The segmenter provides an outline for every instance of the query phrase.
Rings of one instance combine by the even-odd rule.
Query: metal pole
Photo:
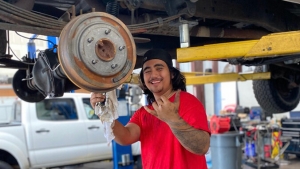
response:
[[[185,48],[190,47],[190,38],[189,31],[188,22],[186,21],[179,21],[182,23],[179,25],[180,41],[180,46],[181,48]]]

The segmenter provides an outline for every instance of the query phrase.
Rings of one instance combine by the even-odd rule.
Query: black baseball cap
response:
[[[170,54],[166,51],[162,49],[150,49],[152,50],[148,50],[144,55],[143,62],[143,64],[148,61],[154,59],[159,59],[165,62],[169,68],[173,67],[172,58]]]

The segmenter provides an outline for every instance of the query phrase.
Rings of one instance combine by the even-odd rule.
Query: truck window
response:
[[[37,103],[36,104],[36,108],[37,118],[40,120],[61,121],[59,120],[77,120],[78,118],[76,107],[74,102],[73,99],[46,99],[42,101]]]
[[[88,98],[84,98],[83,101],[84,108],[85,110],[85,114],[86,114],[88,119],[92,120],[93,119],[99,119],[99,118],[98,116],[94,114],[94,110],[90,104],[90,99]]]

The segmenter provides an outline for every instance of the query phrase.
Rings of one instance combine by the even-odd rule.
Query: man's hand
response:
[[[125,128],[122,123],[121,123],[117,120],[116,119],[113,128],[113,134],[115,135],[115,139],[114,140],[121,145],[129,145],[139,140],[140,134],[140,128],[137,124],[133,123],[128,123]],[[95,107],[96,103],[100,102],[104,102],[106,98],[106,94],[104,93],[91,93],[90,103],[93,108],[95,109]],[[122,111],[126,111],[124,110],[119,110]]]
[[[95,108],[95,104],[98,102],[104,102],[106,97],[105,94],[106,93],[96,93],[92,92],[91,94],[90,103],[94,110]]]
[[[152,107],[153,105],[154,110],[149,109],[147,106],[144,106],[145,110],[149,113],[155,116],[166,123],[178,120],[180,117],[178,112],[180,103],[180,91],[179,89],[176,93],[174,102],[173,103],[169,101],[169,99],[164,96],[161,96],[160,99],[156,100],[156,102],[153,102]]]

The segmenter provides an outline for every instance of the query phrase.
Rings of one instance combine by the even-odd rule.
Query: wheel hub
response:
[[[77,17],[67,24],[60,35],[60,42],[58,48],[58,53],[59,61],[66,75],[73,83],[79,87],[89,91],[100,92],[104,92],[112,90],[116,88],[128,79],[136,63],[136,48],[131,34],[125,25],[117,18],[109,14],[100,12],[95,12],[93,13],[85,14]]]

